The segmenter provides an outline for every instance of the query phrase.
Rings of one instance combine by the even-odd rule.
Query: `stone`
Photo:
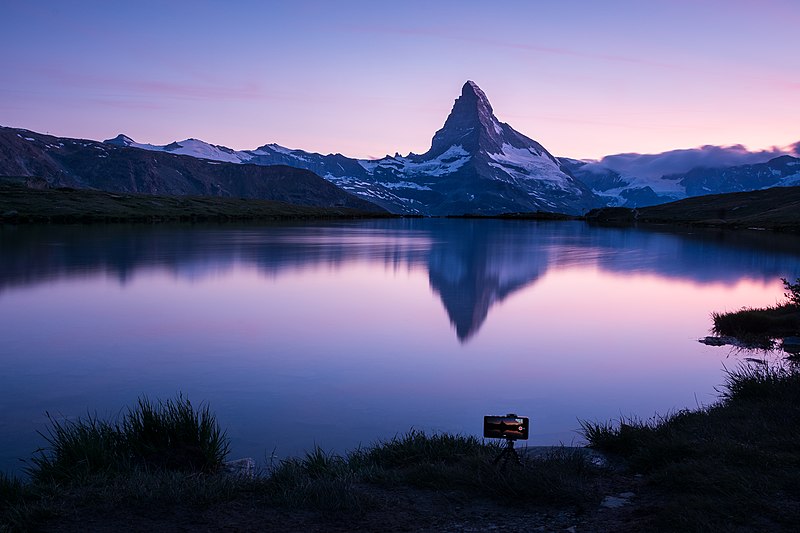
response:
[[[698,342],[711,346],[723,346],[728,344],[727,339],[723,337],[706,336],[702,339],[699,339]]]
[[[254,459],[248,457],[230,461],[226,461],[223,465],[223,471],[228,474],[248,479],[252,479],[255,477],[256,469],[256,464]]]

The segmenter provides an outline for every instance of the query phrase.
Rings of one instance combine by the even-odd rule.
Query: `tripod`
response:
[[[507,464],[511,460],[519,466],[523,466],[521,460],[517,452],[514,447],[514,439],[506,438],[506,445],[499,455],[494,460],[492,464],[495,465],[500,465],[503,469]]]

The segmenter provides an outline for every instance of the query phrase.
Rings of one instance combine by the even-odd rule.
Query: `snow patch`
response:
[[[244,151],[235,151],[224,147],[213,145],[197,139],[189,139],[182,141],[169,144],[171,145],[162,146],[142,143],[138,143],[131,141],[127,146],[152,151],[163,152],[181,155],[186,155],[198,158],[230,163],[239,164],[252,159],[253,155]]]
[[[792,175],[787,176],[780,180],[780,186],[795,186],[800,185],[800,172]]]
[[[456,172],[460,168],[472,158],[467,151],[460,145],[453,145],[440,155],[431,160],[420,162],[415,162],[405,158],[397,158],[403,165],[402,172],[412,175],[442,176]]]
[[[517,181],[521,181],[533,179],[550,181],[562,188],[568,185],[568,178],[557,163],[550,158],[537,152],[534,148],[517,148],[504,142],[501,153],[487,155],[495,162],[488,165],[506,172]]]
[[[426,186],[417,184],[412,182],[404,181],[398,182],[378,182],[378,185],[385,187],[389,189],[399,189],[403,188],[407,189],[426,190],[432,190],[431,188]]]

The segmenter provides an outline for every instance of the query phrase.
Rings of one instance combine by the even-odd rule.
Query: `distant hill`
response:
[[[759,228],[790,231],[800,231],[800,187],[776,187],[762,190],[699,196],[659,205],[635,209],[621,208],[605,208],[593,210],[586,215],[588,221],[625,223],[629,222],[683,224],[737,228]]]
[[[364,211],[383,212],[382,208],[344,191],[310,171],[287,166],[243,165],[197,158],[190,156],[125,148],[94,141],[54,137],[23,130],[2,127],[0,131],[0,175],[39,177],[51,188],[62,187],[157,195],[198,196],[270,200],[305,206],[355,209]]]
[[[38,178],[12,177],[0,177],[0,223],[25,223],[126,222],[201,221],[256,220],[312,218],[353,218],[377,216],[381,214],[343,207],[321,207],[305,206],[267,200],[211,197],[150,195],[66,188],[48,188],[45,180]]]

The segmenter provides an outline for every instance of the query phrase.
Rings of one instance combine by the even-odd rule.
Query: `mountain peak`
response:
[[[489,114],[493,114],[493,110],[486,95],[474,81],[468,80],[463,86],[461,96],[463,98],[468,102],[483,107],[488,110]]]
[[[469,80],[463,85],[460,97],[455,100],[453,107],[443,127],[433,136],[431,148],[424,157],[435,157],[444,153],[453,146],[459,145],[469,153],[473,153],[480,149],[497,152],[503,144],[500,138],[503,131],[503,127],[494,115],[492,107],[486,95],[475,82]]]
[[[119,146],[126,147],[134,144],[134,140],[124,134],[120,133],[114,138],[103,141],[104,143]]]

